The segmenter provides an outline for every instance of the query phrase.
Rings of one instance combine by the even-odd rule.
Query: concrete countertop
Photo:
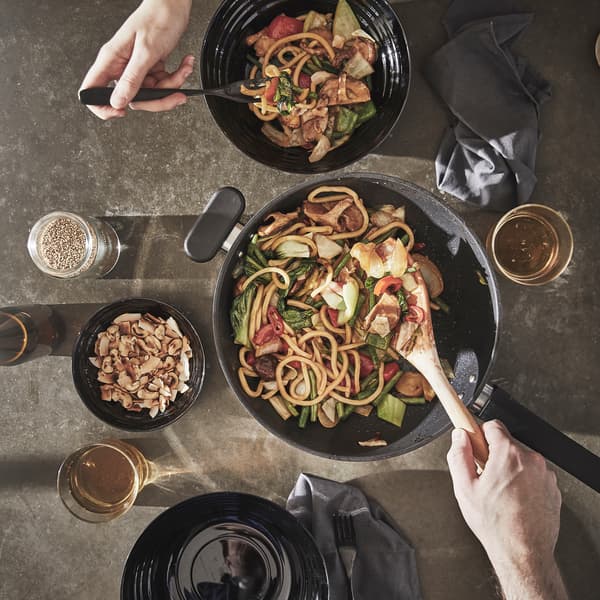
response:
[[[138,255],[129,273],[103,280],[55,281],[43,276],[28,258],[25,245],[29,227],[49,210],[61,209],[107,217],[197,215],[216,188],[231,184],[245,192],[249,213],[305,177],[278,173],[246,158],[218,131],[203,101],[197,99],[167,115],[135,113],[114,122],[101,122],[78,104],[75,92],[97,51],[136,5],[136,1],[25,0],[0,4],[0,201],[1,305],[32,303],[106,303],[124,296],[152,296],[179,306],[199,328],[207,353],[207,378],[201,398],[187,415],[171,427],[150,436],[127,435],[106,426],[87,411],[73,389],[68,357],[50,357],[0,371],[2,414],[0,421],[0,599],[117,600],[123,562],[142,529],[161,511],[188,496],[215,490],[247,491],[283,502],[300,471],[356,482],[390,512],[417,549],[421,579],[427,600],[493,598],[495,583],[486,556],[462,520],[453,497],[445,461],[448,435],[413,453],[386,461],[357,464],[333,462],[297,451],[264,431],[246,412],[227,387],[216,360],[210,326],[210,304],[220,260],[202,266],[186,261],[178,239],[160,238]],[[534,200],[561,210],[573,228],[576,254],[565,276],[540,289],[526,289],[501,280],[504,315],[499,355],[492,377],[530,408],[594,452],[600,454],[599,352],[600,325],[598,232],[600,175],[600,71],[593,58],[594,42],[600,26],[600,4],[595,1],[523,0],[522,7],[537,14],[518,47],[552,83],[555,96],[543,109]],[[165,481],[161,488],[145,490],[132,510],[116,522],[97,526],[76,521],[62,506],[55,490],[55,475],[62,458],[81,445],[112,436],[132,439],[165,464],[186,471]],[[441,0],[420,0],[395,5],[407,31],[413,57],[414,79],[409,102],[397,128],[379,151],[345,170],[392,173],[435,192],[433,159],[448,116],[419,73],[421,61],[445,40],[440,20],[446,3]],[[598,598],[597,574],[600,552],[600,496],[563,472],[558,473],[564,504],[558,554],[573,599]],[[189,29],[172,57],[175,63],[183,53],[196,52],[217,0],[194,3]],[[494,219],[444,196],[482,235]]]

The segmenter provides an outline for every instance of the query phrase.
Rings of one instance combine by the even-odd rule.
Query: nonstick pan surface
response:
[[[234,344],[229,317],[234,281],[231,273],[250,239],[270,212],[294,210],[305,199],[309,191],[321,185],[343,185],[355,189],[368,208],[388,204],[406,207],[406,221],[415,231],[416,240],[427,244],[423,252],[439,266],[445,281],[444,298],[451,308],[450,316],[439,311],[433,314],[433,323],[439,354],[454,366],[456,378],[452,383],[467,406],[480,393],[491,367],[498,336],[500,308],[496,279],[480,242],[462,219],[432,195],[414,185],[389,176],[370,174],[354,174],[336,178],[316,179],[291,189],[266,205],[249,221],[231,247],[218,279],[213,307],[213,323],[219,361],[228,382],[239,399],[254,417],[271,432],[291,444],[306,451],[333,459],[355,461],[380,459],[408,452],[428,442],[448,429],[450,425],[442,406],[436,401],[424,406],[409,406],[403,427],[398,428],[379,419],[373,414],[367,418],[353,415],[333,429],[325,429],[315,422],[300,430],[295,419],[283,421],[266,400],[247,397],[240,385],[237,374],[239,347]],[[367,448],[359,446],[358,441],[369,439],[379,433],[389,444],[384,447]]]

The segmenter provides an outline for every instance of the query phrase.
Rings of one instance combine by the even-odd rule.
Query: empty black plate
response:
[[[146,528],[132,549],[126,562],[121,585],[121,600],[328,600],[327,578],[323,559],[310,535],[294,517],[280,507],[260,497],[238,493],[222,492],[191,498],[165,511]]]

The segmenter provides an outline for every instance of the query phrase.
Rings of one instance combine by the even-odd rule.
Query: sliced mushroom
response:
[[[395,386],[395,390],[402,395],[409,397],[418,397],[423,395],[423,378],[420,373],[412,372],[405,372],[398,381]]]
[[[160,341],[164,340],[165,334],[165,325],[163,324],[159,324],[154,331],[154,336]]]
[[[102,371],[99,371],[97,378],[100,383],[111,384],[114,380],[112,374],[109,374]]]
[[[98,354],[102,357],[107,356],[109,353],[109,345],[110,341],[108,337],[109,336],[104,335],[99,339],[98,350]]]
[[[119,324],[119,331],[122,336],[125,335],[129,335],[131,332],[131,322],[129,321],[125,321],[120,323]]]
[[[102,361],[101,370],[105,373],[109,373],[107,374],[113,373],[114,370],[112,364],[112,360],[110,356],[106,356]]]
[[[100,388],[101,400],[106,401],[111,401],[113,388],[111,385],[101,385]]]
[[[152,418],[156,417],[159,411],[158,405],[154,407],[150,408],[149,416]]]
[[[423,375],[422,378],[423,394],[424,396],[426,401],[430,402],[431,401],[435,398],[436,394],[435,392],[427,380]]]
[[[126,321],[138,321],[142,317],[141,313],[124,313],[124,314],[117,316],[114,320],[113,318],[113,323],[118,324],[119,324]]]
[[[141,365],[140,370],[140,374],[144,374],[149,373],[153,371],[158,368],[161,363],[161,359],[155,356],[151,356]]]
[[[429,294],[432,299],[442,294],[444,287],[443,277],[439,269],[431,260],[424,256],[419,254],[411,254],[414,262],[413,265],[419,269],[425,281]]]
[[[136,394],[138,398],[142,399],[143,400],[154,400],[158,399],[159,395],[159,391],[150,391],[145,388],[141,388],[143,389],[138,390]]]
[[[101,368],[101,364],[100,359],[96,356],[92,357],[89,357],[89,362],[95,367],[99,369]]]
[[[387,442],[381,438],[375,437],[368,440],[362,441],[358,441],[358,444],[363,447],[378,447],[387,446]]]
[[[177,334],[177,337],[181,337],[183,336],[177,323],[173,317],[169,317],[166,322],[167,326],[173,331]]]
[[[181,351],[182,347],[182,339],[180,338],[175,338],[169,343],[168,348],[168,354],[172,356],[176,356]]]

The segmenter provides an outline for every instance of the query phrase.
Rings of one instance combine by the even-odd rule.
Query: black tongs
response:
[[[268,84],[271,78],[259,78],[243,80],[231,83],[219,88],[207,89],[141,88],[132,100],[132,102],[144,101],[161,99],[175,93],[182,93],[188,96],[202,96],[206,95],[217,96],[241,103],[256,102],[256,96],[242,92],[242,87],[250,91],[259,90]],[[83,105],[110,105],[110,98],[114,89],[113,87],[95,87],[81,90],[78,97]]]

